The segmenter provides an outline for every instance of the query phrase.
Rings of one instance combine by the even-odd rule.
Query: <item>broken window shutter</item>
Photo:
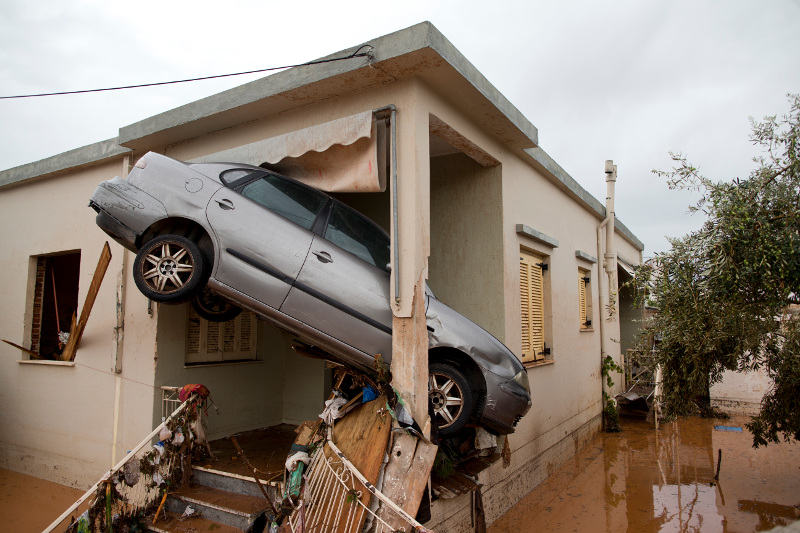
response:
[[[185,358],[186,364],[208,363],[230,361],[255,360],[257,355],[256,329],[254,325],[254,316],[252,312],[244,311],[234,319],[227,322],[211,322],[201,318],[191,306],[187,306],[186,354]]]

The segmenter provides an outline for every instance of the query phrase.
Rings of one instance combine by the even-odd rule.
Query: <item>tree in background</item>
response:
[[[670,239],[672,250],[657,256],[637,273],[636,284],[646,289],[650,303],[660,309],[656,317],[646,325],[641,339],[661,337],[656,356],[663,375],[665,415],[680,415],[696,410],[695,398],[706,395],[709,385],[720,381],[724,370],[744,372],[764,369],[774,382],[763,399],[759,413],[746,425],[753,435],[753,447],[783,440],[800,440],[800,275],[800,95],[789,95],[790,109],[789,115],[767,117],[760,122],[751,119],[751,141],[764,150],[761,156],[754,158],[757,168],[745,179],[719,183],[704,177],[680,154],[670,154],[677,165],[670,171],[653,171],[666,179],[671,189],[687,189],[699,192],[700,200],[689,209],[706,214],[706,220],[700,229],[681,238]]]

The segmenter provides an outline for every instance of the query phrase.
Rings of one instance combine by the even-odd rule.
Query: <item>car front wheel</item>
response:
[[[432,363],[429,368],[429,400],[433,408],[434,416],[433,422],[438,426],[439,435],[443,437],[451,436],[463,428],[471,416],[473,407],[473,396],[467,380],[460,370],[446,363]]]
[[[139,251],[134,262],[134,281],[141,292],[150,299],[160,303],[175,304],[187,301],[195,295],[206,279],[207,263],[196,243],[180,235],[167,234],[156,237],[145,244]]]

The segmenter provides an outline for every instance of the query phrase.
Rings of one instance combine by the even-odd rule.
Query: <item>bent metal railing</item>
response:
[[[98,530],[98,523],[106,524],[116,519],[141,515],[161,499],[180,466],[176,460],[180,448],[185,453],[190,453],[183,444],[190,448],[193,435],[189,426],[198,417],[205,399],[193,393],[187,400],[183,402],[159,425],[71,506],[46,528],[42,533],[50,533],[67,519],[86,501],[94,495],[95,499],[90,506],[89,518],[91,531]],[[149,449],[144,449],[166,428],[173,434],[163,442],[160,449],[155,446]],[[76,528],[77,520],[67,526],[66,531],[71,531]],[[183,442],[176,438],[178,433],[183,434]],[[98,507],[102,507],[102,512],[97,512]]]
[[[327,438],[314,455],[309,466],[303,498],[300,504],[289,518],[291,531],[351,532],[366,531],[377,533],[407,532],[432,533],[381,492],[364,477],[333,442],[330,427]],[[379,501],[385,510],[376,512]],[[368,491],[373,498],[365,497],[364,490]],[[387,523],[388,516],[394,525]]]

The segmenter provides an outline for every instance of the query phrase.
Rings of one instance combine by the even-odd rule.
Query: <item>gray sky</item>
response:
[[[258,69],[305,62],[429,19],[539,130],[540,146],[600,201],[605,198],[604,161],[612,158],[619,168],[616,210],[619,217],[645,242],[645,257],[669,248],[665,236],[680,236],[700,225],[700,217],[688,215],[689,193],[669,190],[651,169],[670,169],[669,151],[683,152],[709,178],[728,179],[749,174],[756,151],[748,140],[749,118],[788,112],[787,93],[800,93],[800,0],[755,0],[539,1],[408,0],[401,2],[321,2],[138,0],[134,3],[111,0],[2,0],[0,7],[0,96],[96,88],[163,81]],[[0,100],[0,169],[6,169],[116,136],[120,127],[259,77],[251,75],[220,80],[95,94]]]

